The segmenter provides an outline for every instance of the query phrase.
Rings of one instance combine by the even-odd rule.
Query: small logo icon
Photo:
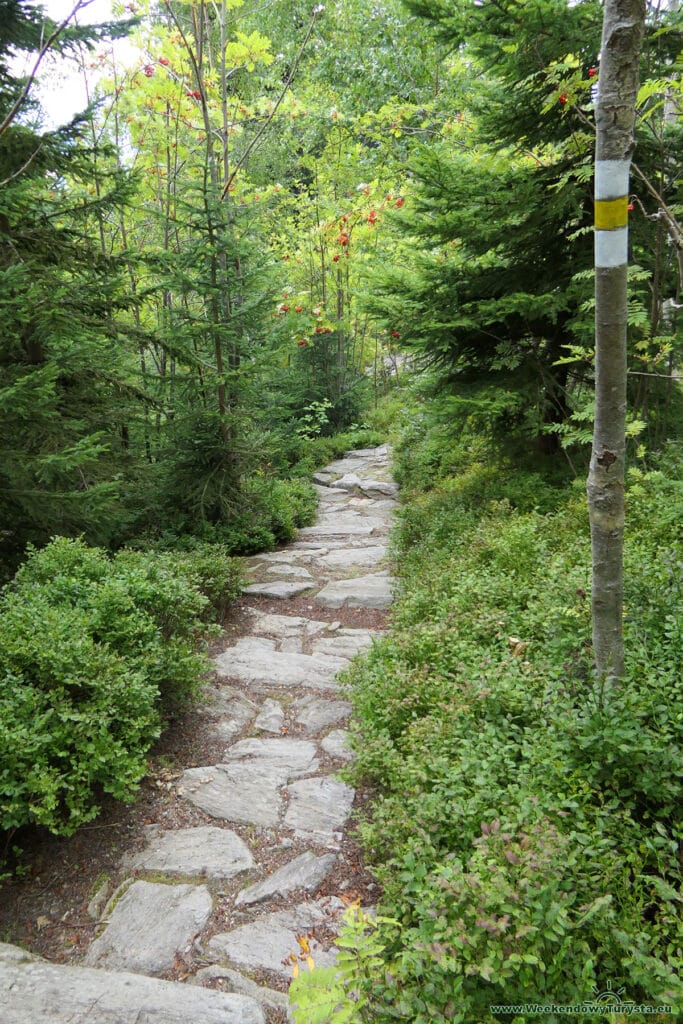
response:
[[[617,1007],[623,1012],[625,1008],[636,1006],[635,1001],[623,998],[624,988],[613,989],[611,981],[607,981],[607,987],[603,990],[598,990],[596,985],[594,989],[594,995],[592,999],[584,1001],[584,1006],[590,1007],[603,1006],[608,1006]]]

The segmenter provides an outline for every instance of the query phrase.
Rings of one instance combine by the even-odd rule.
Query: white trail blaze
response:
[[[595,266],[601,268],[612,268],[626,265],[628,257],[628,197],[630,160],[598,160],[595,165]]]

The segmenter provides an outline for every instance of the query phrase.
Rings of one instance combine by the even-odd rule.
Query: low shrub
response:
[[[223,552],[200,547],[188,553],[147,553],[123,551],[112,557],[75,539],[57,538],[41,550],[33,549],[0,598],[0,714],[4,735],[0,758],[1,830],[10,831],[27,824],[40,824],[57,833],[68,834],[97,813],[98,793],[105,792],[123,800],[131,797],[146,768],[146,753],[158,735],[164,717],[174,713],[195,695],[206,663],[200,648],[212,604],[218,608],[238,591],[239,579],[235,563]]]
[[[683,598],[679,529],[670,508],[681,496],[674,474],[643,470],[630,474],[626,555],[625,633],[629,670],[617,690],[594,679],[590,656],[590,551],[583,488],[544,486],[548,501],[511,500],[508,480],[497,489],[486,473],[481,495],[468,485],[468,466],[463,464],[462,479],[436,479],[403,510],[396,536],[400,593],[389,634],[347,673],[346,684],[354,709],[355,764],[346,777],[376,793],[371,815],[359,825],[367,857],[384,889],[376,923],[365,923],[373,969],[364,971],[357,921],[341,935],[361,953],[331,971],[302,972],[294,988],[300,1007],[323,1006],[316,1018],[294,1011],[296,1024],[407,1020],[417,1024],[473,1024],[536,1019],[520,1012],[501,1016],[491,1008],[513,1004],[580,1004],[609,987],[638,1003],[683,1009],[683,888],[679,807],[683,796],[682,636]],[[536,487],[534,476],[519,472],[513,484],[516,495],[532,495]]]

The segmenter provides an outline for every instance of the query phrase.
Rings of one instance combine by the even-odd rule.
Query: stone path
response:
[[[109,898],[92,901],[102,926],[81,967],[53,965],[11,946],[0,946],[0,1018],[8,1024],[32,1024],[40,1018],[58,1024],[76,1020],[93,1024],[260,1024],[287,1020],[287,989],[299,936],[308,935],[315,963],[334,962],[334,938],[353,874],[343,852],[344,830],[352,811],[355,793],[334,774],[351,757],[345,742],[349,705],[337,696],[336,676],[373,641],[373,630],[342,625],[348,609],[386,610],[392,601],[392,579],[384,565],[391,514],[396,505],[396,486],[391,482],[386,447],[348,453],[314,477],[321,504],[316,524],[300,531],[296,541],[284,549],[247,560],[251,583],[243,590],[269,609],[249,608],[249,632],[214,658],[220,684],[208,709],[224,750],[218,763],[187,769],[175,781],[177,796],[203,815],[204,824],[168,831],[159,824],[148,826],[146,849],[122,859],[127,878]],[[183,983],[164,980],[181,959],[194,965]],[[288,602],[304,596],[307,614],[288,614]],[[321,886],[333,876],[338,895],[320,896]]]

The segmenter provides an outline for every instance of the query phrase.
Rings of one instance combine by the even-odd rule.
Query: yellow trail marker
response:
[[[598,230],[610,230],[619,229],[627,226],[628,222],[628,196],[623,196],[616,199],[608,200],[596,200],[594,209],[595,227]]]

